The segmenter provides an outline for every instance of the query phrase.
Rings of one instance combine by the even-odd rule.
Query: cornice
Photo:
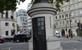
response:
[[[55,9],[52,7],[35,7],[37,8],[32,8],[27,12],[29,16],[32,16],[38,14],[51,14],[55,15],[56,13],[56,9]]]

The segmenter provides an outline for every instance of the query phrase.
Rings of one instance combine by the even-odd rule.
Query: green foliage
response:
[[[16,10],[16,6],[17,0],[0,0],[0,13],[2,13],[2,17],[3,17],[3,13],[4,9],[6,12],[6,16],[8,16],[8,10],[12,10],[12,11]]]
[[[64,1],[67,2],[71,1],[70,0],[55,0],[56,11],[57,10],[58,11],[62,10],[60,8],[62,4],[63,6],[64,2]]]
[[[1,14],[4,10],[15,10],[16,8],[16,4],[17,0],[0,0],[0,10]]]
[[[63,5],[63,0],[56,0],[55,5],[57,10],[60,11],[60,7],[62,3]]]
[[[0,0],[0,12],[3,13],[4,7],[4,0]]]
[[[62,4],[63,6],[63,1],[68,2],[71,0],[55,0],[55,4],[57,12],[58,11],[62,10],[60,8]],[[40,0],[32,0],[32,3],[35,4],[40,2]],[[47,0],[50,2],[48,3],[53,3],[54,0]]]

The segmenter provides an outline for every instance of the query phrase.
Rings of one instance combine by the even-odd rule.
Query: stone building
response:
[[[9,10],[7,14],[5,10],[3,13],[3,17],[1,13],[0,14],[0,36],[4,37],[5,38],[12,38],[13,36],[17,31],[16,23],[17,25],[16,21],[16,17],[14,12],[10,10]]]
[[[61,12],[57,12],[57,13],[54,17],[54,22],[55,20],[54,25],[55,32],[56,31],[62,32],[63,29],[66,33],[67,32],[70,30],[68,29],[71,29],[74,35],[77,36],[76,30],[77,28],[77,24],[78,22],[82,22],[82,5],[81,7],[82,3],[82,0],[70,0],[70,1],[65,3],[64,1],[64,5],[61,6]],[[55,7],[55,3],[53,3],[53,7]],[[55,1],[54,0],[54,2],[55,2]]]

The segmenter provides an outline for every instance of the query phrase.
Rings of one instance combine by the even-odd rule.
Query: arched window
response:
[[[8,26],[10,24],[7,22],[6,21],[5,26]]]

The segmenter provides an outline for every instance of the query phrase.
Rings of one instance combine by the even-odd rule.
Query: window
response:
[[[61,18],[61,15],[58,17]]]
[[[45,17],[37,17],[37,18],[34,18],[32,20],[33,23],[32,23],[33,25],[32,26],[33,26],[33,36],[35,41],[37,41],[36,44],[37,44],[37,42],[39,42],[38,44],[41,44],[40,46],[44,46],[44,44],[41,44],[41,42],[44,42],[46,36],[46,33],[45,33]],[[41,39],[38,41],[36,40],[36,38],[38,39]],[[40,40],[41,42],[39,42]],[[35,38],[35,37],[37,37]]]
[[[41,22],[41,25],[44,25],[44,22]]]
[[[8,19],[8,15],[6,15],[7,20]]]
[[[64,15],[62,15],[62,18],[64,18]]]
[[[5,31],[5,35],[8,36],[8,31]]]
[[[38,18],[37,20],[39,21],[37,22],[44,21],[44,18]]]
[[[69,21],[68,19],[66,23],[67,23],[68,25]]]
[[[63,24],[64,26],[64,22],[63,20]]]
[[[11,30],[11,35],[14,35],[15,34],[15,30]]]
[[[26,31],[26,29],[23,30]]]
[[[41,27],[41,30],[44,30],[44,27]]]
[[[15,23],[12,23],[12,26],[15,27]]]
[[[22,23],[23,25],[27,25],[27,23]]]
[[[38,26],[40,26],[40,23],[38,23]]]
[[[24,21],[27,22],[27,20]]]
[[[13,19],[13,16],[11,16],[11,19]]]
[[[75,20],[75,23],[77,23],[77,20]]]
[[[68,17],[68,14],[65,14],[66,17]]]
[[[6,22],[5,25],[6,26],[8,26],[10,24]]]
[[[71,18],[70,20],[71,24],[73,21]]]
[[[33,19],[34,25],[33,25],[35,28],[33,29],[35,32],[37,32],[38,35],[42,34],[44,32],[45,33],[45,18],[44,17],[38,17],[38,18],[35,18]],[[36,26],[35,25],[36,25]],[[36,27],[37,27],[37,28]]]
[[[0,14],[1,18],[3,18],[3,14]]]
[[[56,18],[57,20],[57,15]]]

